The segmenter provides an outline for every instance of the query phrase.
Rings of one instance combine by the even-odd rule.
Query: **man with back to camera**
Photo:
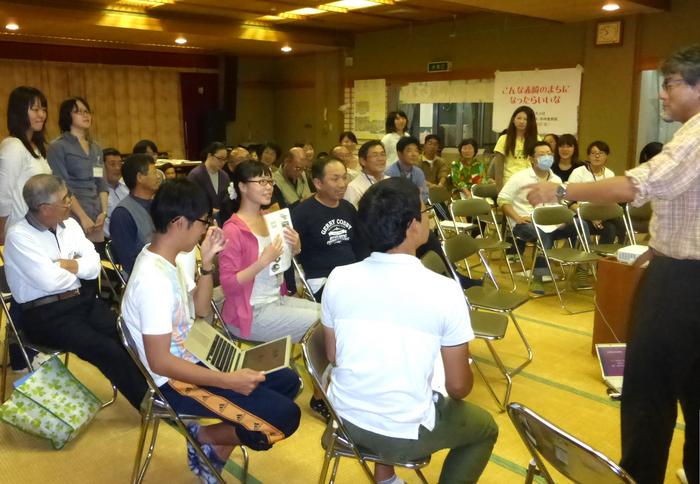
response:
[[[325,158],[316,160],[312,166],[312,179],[317,191],[312,197],[296,206],[292,212],[292,222],[301,239],[302,250],[298,257],[303,267],[307,280],[313,291],[316,301],[320,301],[325,282],[329,274],[335,267],[349,264],[358,260],[357,254],[360,250],[356,225],[357,212],[351,203],[343,199],[347,185],[345,164],[340,160],[330,156]]]
[[[420,167],[421,163],[420,158],[419,142],[415,137],[409,136],[401,138],[397,143],[396,148],[398,160],[386,169],[385,174],[390,177],[398,177],[407,178],[419,188],[422,200],[426,202],[428,194],[425,176],[422,169]]]
[[[328,360],[335,364],[328,393],[329,399],[357,444],[390,461],[425,457],[440,449],[451,449],[444,463],[439,483],[476,483],[487,463],[499,431],[490,414],[476,405],[461,400],[471,392],[473,378],[468,361],[469,355],[468,342],[474,338],[465,297],[457,283],[424,267],[416,257],[416,249],[426,242],[429,230],[428,218],[417,187],[405,179],[397,177],[378,182],[369,189],[360,201],[358,218],[374,252],[364,261],[336,268],[329,276],[322,301],[322,316]],[[431,380],[439,353],[444,367],[447,397],[431,391]],[[387,484],[402,483],[391,466],[375,464],[375,482]]]
[[[677,51],[661,64],[660,70],[664,77],[660,94],[666,120],[684,123],[660,153],[644,164],[626,171],[625,175],[590,183],[565,184],[543,183],[529,186],[528,198],[532,204],[562,200],[604,203],[628,202],[637,207],[651,200],[653,214],[650,222],[649,265],[638,287],[633,316],[634,326],[627,345],[621,408],[622,451],[621,464],[639,483],[660,483],[664,481],[667,460],[677,415],[677,401],[681,404],[685,420],[684,469],[688,483],[699,483],[698,416],[700,412],[700,266],[700,43]]]
[[[149,242],[154,229],[152,220],[149,212],[152,200],[161,183],[157,171],[155,161],[152,156],[143,153],[129,156],[122,167],[124,180],[130,191],[128,196],[121,200],[113,212],[112,249],[117,260],[123,267],[124,271],[128,274],[132,271],[136,258],[145,244]]]

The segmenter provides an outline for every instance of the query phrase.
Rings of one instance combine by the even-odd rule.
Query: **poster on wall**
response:
[[[381,138],[385,133],[386,105],[386,84],[385,79],[374,79],[370,80],[354,80],[354,132],[358,139],[374,139]]]
[[[578,111],[580,99],[581,77],[583,70],[582,65],[574,68],[525,71],[496,71],[495,76],[493,118],[492,127],[493,132],[499,132],[507,128],[513,112],[519,106],[526,105],[532,108],[536,115],[539,134],[554,133],[558,134],[569,133],[576,134],[578,127]]]

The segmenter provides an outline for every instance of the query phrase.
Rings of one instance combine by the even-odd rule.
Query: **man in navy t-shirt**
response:
[[[315,162],[312,167],[312,179],[317,191],[313,196],[296,206],[292,212],[292,222],[301,239],[302,251],[298,257],[303,267],[307,279],[317,301],[319,300],[327,277],[334,268],[361,260],[366,254],[358,238],[356,222],[356,210],[352,204],[343,199],[347,186],[347,174],[345,166],[342,161],[334,157],[326,157]]]

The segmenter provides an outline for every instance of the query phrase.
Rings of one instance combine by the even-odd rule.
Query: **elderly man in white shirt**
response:
[[[502,207],[504,213],[507,217],[516,238],[526,241],[537,241],[537,234],[530,215],[535,209],[527,200],[527,191],[522,189],[530,184],[546,181],[557,183],[562,183],[561,179],[551,171],[551,167],[554,159],[549,145],[543,141],[537,141],[528,156],[532,167],[514,174],[503,187],[498,196],[498,205]],[[545,248],[551,248],[556,240],[569,238],[574,242],[577,236],[576,226],[572,223],[561,226],[551,226],[543,227],[540,233]],[[548,273],[546,263],[543,258],[538,257],[535,266],[533,277],[530,286],[530,292],[539,295],[544,294],[544,289],[542,285],[542,276]]]
[[[6,276],[15,301],[20,304],[25,322],[24,332],[31,342],[73,353],[97,367],[122,393],[134,407],[138,408],[147,388],[146,382],[119,340],[116,328],[116,316],[104,302],[95,298],[96,286],[95,280],[100,273],[100,259],[92,243],[86,238],[80,224],[70,217],[71,196],[62,180],[52,175],[41,174],[30,177],[23,189],[23,196],[28,207],[26,216],[8,229],[4,253]]]

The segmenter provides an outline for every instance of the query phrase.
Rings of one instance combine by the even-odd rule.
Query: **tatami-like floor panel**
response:
[[[620,453],[619,404],[607,398],[596,358],[591,354],[592,312],[568,316],[561,309],[555,296],[531,300],[515,312],[534,350],[534,362],[514,378],[511,401],[523,403],[561,427],[617,461]],[[48,442],[25,434],[7,425],[0,424],[0,483],[123,483],[129,480],[139,429],[139,416],[122,397],[116,404],[101,412],[86,431],[61,451],[54,451]],[[308,404],[311,392],[309,379],[305,375],[305,390],[298,400],[303,415],[300,428],[290,439],[281,442],[268,452],[251,452],[250,483],[309,483],[317,481],[322,459],[320,440],[324,425],[311,414]],[[500,428],[499,438],[481,482],[498,484],[522,482],[529,456],[505,413],[500,413],[479,377],[475,376],[474,390],[467,399],[484,407],[493,414]],[[186,466],[184,439],[167,425],[162,425],[154,457],[145,482],[174,484],[197,482]],[[110,385],[94,368],[72,356],[69,368],[102,398],[109,398]],[[494,344],[508,366],[517,366],[525,356],[525,351],[512,324],[505,339]],[[484,343],[476,340],[469,347],[499,392],[504,389]],[[683,434],[683,424],[679,423],[675,432],[667,473],[667,482],[676,483],[675,472],[681,465]],[[337,482],[352,484],[364,481],[361,470],[355,462],[345,459],[341,463]],[[436,482],[446,451],[435,454],[425,473],[430,482]],[[233,483],[240,465],[240,453],[235,453],[224,476]],[[398,471],[409,482],[418,482],[412,472]],[[590,304],[591,297],[581,301]]]

